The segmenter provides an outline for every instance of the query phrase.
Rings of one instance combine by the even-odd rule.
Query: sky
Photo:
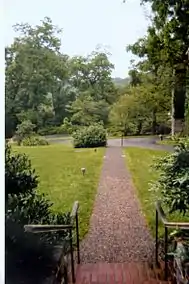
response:
[[[146,13],[149,14],[149,9],[140,6],[140,0],[126,0],[125,4],[122,0],[56,0],[52,1],[44,0],[7,0],[4,1],[5,45],[11,44],[15,36],[12,26],[17,23],[28,23],[32,25],[38,25],[46,16],[52,19],[53,24],[63,29],[63,33],[61,38],[62,44],[62,51],[70,56],[77,55],[86,55],[91,53],[98,45],[102,45],[111,53],[110,60],[114,65],[115,69],[112,74],[113,77],[118,77],[125,78],[128,73],[130,65],[130,61],[133,57],[132,54],[126,52],[126,46],[133,43],[139,38],[146,34],[147,27],[149,22],[146,17]]]

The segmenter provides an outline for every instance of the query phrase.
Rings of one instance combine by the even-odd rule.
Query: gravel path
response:
[[[83,263],[108,262],[151,261],[152,259],[154,245],[153,244],[153,240],[150,234],[140,208],[131,179],[130,175],[125,166],[125,163],[121,148],[117,147],[107,148],[98,191],[91,219],[89,232],[88,234],[81,244],[81,260]]]

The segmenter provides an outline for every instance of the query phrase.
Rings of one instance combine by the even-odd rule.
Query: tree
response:
[[[120,97],[120,98],[113,106],[110,113],[110,121],[113,126],[120,131],[125,135],[130,134],[141,134],[142,129],[144,124],[146,121],[150,122],[150,112],[148,108],[143,100],[144,98],[142,94],[143,90],[141,87],[133,87],[132,89],[131,87],[129,94],[128,93]]]
[[[109,106],[107,102],[103,100],[98,101],[94,101],[89,93],[86,91],[81,94],[71,105],[69,109],[70,113],[72,113],[72,115],[71,120],[73,124],[86,126],[91,124],[94,123],[102,121],[106,124],[108,120]]]
[[[135,87],[131,87],[125,95],[121,96],[118,100],[113,106],[110,113],[110,121],[118,130],[121,126],[122,131],[126,133],[127,126],[130,125],[133,131],[136,131],[132,134],[141,134],[145,127],[150,128],[155,135],[157,126],[161,124],[163,119],[168,120],[168,113],[170,110],[169,97],[159,90],[156,89],[156,85],[154,82],[153,77],[149,74],[144,77],[144,75],[140,85]]]
[[[68,109],[72,115],[71,120],[73,124],[82,125],[89,125],[93,123],[102,121],[106,126],[108,122],[109,106],[116,100],[117,92],[111,77],[111,73],[113,66],[108,59],[108,55],[104,52],[95,51],[86,57],[76,57],[72,58],[71,63],[71,77],[70,81],[77,90],[77,94],[76,98],[68,107]]]
[[[129,46],[129,50],[130,50],[144,60],[139,64],[147,69],[146,70],[153,72],[156,77],[158,78],[159,67],[161,66],[161,72],[164,69],[170,69],[169,76],[169,81],[171,81],[172,91],[172,113],[173,127],[174,125],[174,119],[180,119],[184,118],[184,109],[186,94],[186,74],[187,66],[189,63],[186,53],[189,43],[189,18],[188,16],[189,4],[188,0],[181,1],[177,0],[175,1],[143,0],[142,3],[150,3],[153,12],[151,26],[147,32],[147,36],[139,40],[133,45]]]
[[[86,90],[90,90],[91,96],[95,102],[103,99],[110,104],[115,100],[115,88],[111,77],[111,73],[114,67],[112,63],[109,61],[107,53],[99,51],[93,51],[89,56],[85,57],[80,56],[72,58],[71,63],[71,72],[72,76],[71,77],[71,81],[76,88],[81,92],[85,92]]]
[[[59,37],[61,30],[54,26],[49,18],[45,18],[41,25],[33,27],[27,24],[15,24],[14,29],[20,34],[9,47],[6,47],[5,54],[6,65],[5,68],[5,96],[7,125],[15,127],[18,122],[18,115],[22,112],[26,116],[32,113],[37,114],[28,118],[38,125],[38,120],[41,113],[41,106],[47,106],[52,107],[52,100],[49,100],[49,93],[54,99],[60,81],[67,79],[67,61],[68,57],[61,54],[60,49],[61,43]]]
[[[113,66],[108,58],[108,54],[106,51],[96,50],[86,57],[78,56],[71,58],[60,52],[60,48],[61,44],[60,37],[62,30],[54,26],[49,18],[45,18],[40,25],[33,27],[28,24],[16,24],[13,28],[17,31],[18,36],[10,46],[6,47],[6,68],[5,72],[6,82],[5,90],[6,112],[6,136],[12,136],[16,130],[16,126],[26,120],[29,120],[36,125],[36,130],[47,129],[53,129],[53,126],[61,126],[62,122],[66,117],[74,123],[78,125],[88,125],[89,123],[103,121],[106,125],[108,120],[109,107],[117,98],[117,88],[115,87],[111,77]],[[86,109],[85,102],[87,102],[89,109]],[[86,114],[88,118],[85,121],[84,117]]]

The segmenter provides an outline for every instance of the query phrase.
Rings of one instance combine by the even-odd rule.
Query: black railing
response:
[[[159,245],[158,234],[159,220],[163,223],[164,229],[164,252],[165,256],[164,261],[164,279],[167,280],[168,278],[168,229],[176,229],[189,230],[189,223],[187,222],[171,222],[167,221],[166,216],[161,206],[161,204],[159,200],[155,205],[156,207],[156,238],[155,257],[156,263],[159,267],[159,258],[158,249]]]
[[[76,233],[77,260],[77,264],[81,263],[80,262],[80,257],[79,236],[79,228],[78,213],[79,205],[78,201],[76,201],[73,206],[72,211],[70,216],[71,218],[70,224],[66,225],[25,225],[24,227],[26,232],[35,233],[35,234],[40,233],[48,233],[53,232],[68,231],[69,238],[68,236],[70,252],[71,264],[71,271],[72,283],[75,283],[75,270],[74,255],[73,234],[74,229]],[[65,260],[64,248],[62,248],[62,252],[59,259],[58,263],[57,271],[55,277],[56,280],[58,280],[61,270],[65,271],[61,274],[64,274],[64,283],[67,284],[68,282],[68,269],[67,264]]]

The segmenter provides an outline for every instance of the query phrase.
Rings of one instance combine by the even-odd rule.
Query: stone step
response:
[[[150,268],[150,266],[146,263],[92,263],[88,264],[84,264],[78,265],[76,273],[76,284],[167,284],[170,283],[157,278],[159,277],[154,269]]]

